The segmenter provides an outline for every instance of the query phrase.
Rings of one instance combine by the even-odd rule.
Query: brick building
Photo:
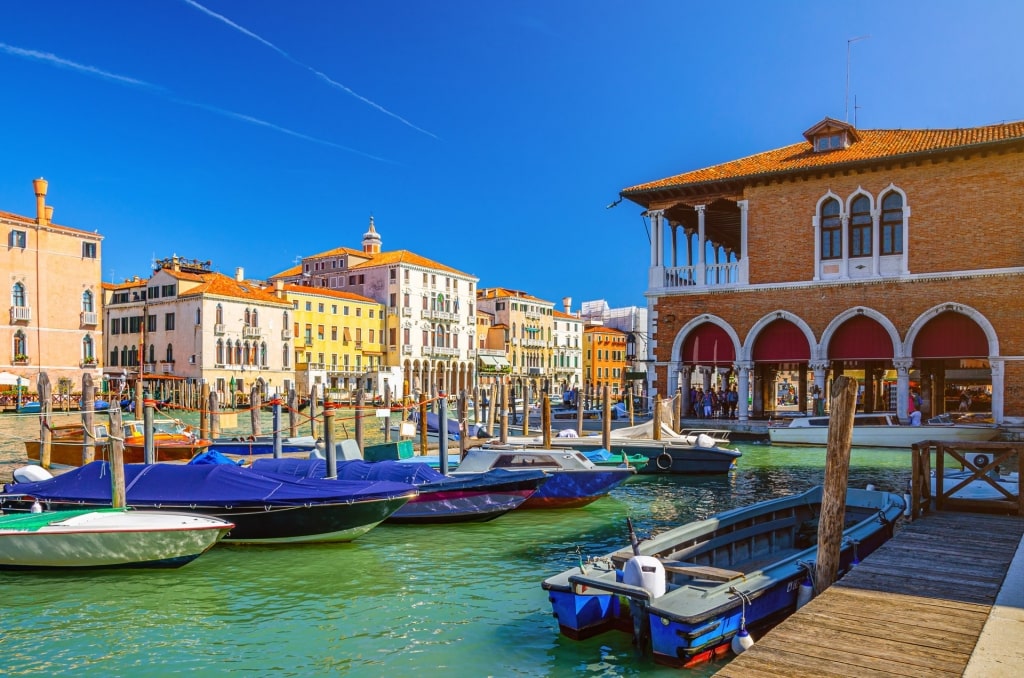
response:
[[[666,395],[694,382],[705,387],[721,380],[739,385],[741,419],[809,409],[828,402],[829,383],[842,373],[861,382],[861,407],[866,411],[894,410],[905,420],[912,391],[921,393],[925,417],[957,409],[959,396],[970,392],[975,410],[990,411],[996,423],[1024,421],[1024,240],[1020,224],[1024,206],[1024,122],[951,130],[862,130],[828,117],[805,132],[800,143],[624,189],[620,195],[644,207],[651,222],[652,239],[648,283],[650,354],[655,366],[652,389]]]

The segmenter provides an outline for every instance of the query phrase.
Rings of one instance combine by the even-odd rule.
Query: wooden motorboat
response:
[[[584,639],[614,628],[633,632],[639,647],[652,652],[656,662],[677,666],[689,666],[726,654],[735,635],[769,627],[797,609],[800,590],[812,582],[813,564],[817,558],[817,530],[822,498],[821,486],[806,492],[725,512],[669,530],[633,548],[629,546],[549,578],[543,581],[561,632],[572,639]],[[845,525],[840,561],[840,575],[892,537],[895,522],[904,511],[904,500],[896,494],[869,490],[847,490]]]
[[[126,503],[137,510],[167,510],[218,517],[236,524],[224,541],[267,544],[351,541],[376,526],[417,494],[415,487],[403,483],[359,481],[309,481],[302,484],[260,474],[231,464],[211,464],[197,465],[159,463],[155,464],[125,464]],[[49,509],[94,509],[111,503],[110,465],[104,461],[97,461],[42,481],[12,483],[5,486],[0,502],[22,510],[36,500]]]
[[[190,428],[177,419],[155,419],[153,426],[154,450],[157,462],[187,460],[196,454],[205,450],[211,445],[211,440],[198,438]],[[66,424],[51,427],[51,441],[50,466],[56,468],[72,468],[82,466],[85,443],[85,430],[83,424]],[[142,463],[144,459],[144,427],[142,421],[130,420],[124,422],[124,463]],[[95,424],[91,438],[93,449],[93,459],[106,460],[109,454],[109,432],[106,424]],[[26,440],[25,445],[28,459],[38,464],[41,460],[40,440]]]
[[[897,417],[890,413],[860,413],[855,415],[852,430],[852,445],[859,447],[885,447],[908,448],[915,443],[925,440],[937,440],[967,442],[983,442],[993,440],[999,433],[999,429],[992,425],[955,423],[947,416],[934,417],[921,426],[900,424]],[[826,446],[830,417],[796,417],[783,424],[769,426],[769,438],[773,444],[782,444]]]
[[[190,562],[208,550],[234,527],[232,523],[218,518],[192,514],[120,509],[91,509],[17,513],[0,516],[0,569],[144,567],[179,567]]]

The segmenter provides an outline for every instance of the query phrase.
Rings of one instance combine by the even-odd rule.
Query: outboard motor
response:
[[[16,469],[13,473],[13,479],[15,483],[26,483],[43,481],[53,478],[53,475],[43,468],[35,465],[27,465]]]

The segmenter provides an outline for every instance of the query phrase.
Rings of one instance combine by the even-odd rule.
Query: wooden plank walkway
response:
[[[864,676],[962,676],[1024,532],[1024,520],[1019,517],[945,512],[931,513],[911,523],[903,523],[894,537],[838,582],[765,635],[750,648],[713,675],[725,678]]]

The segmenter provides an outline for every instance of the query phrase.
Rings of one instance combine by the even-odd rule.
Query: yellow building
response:
[[[99,383],[99,357],[103,355],[101,316],[102,293],[101,244],[103,237],[97,234],[55,224],[52,220],[53,207],[46,205],[47,181],[38,179],[33,182],[36,199],[36,217],[32,218],[0,211],[0,226],[6,234],[6,250],[0,260],[0,269],[6,282],[10,303],[9,323],[0,324],[0,332],[6,351],[0,353],[0,370],[21,377],[27,391],[35,391],[39,374],[46,372],[55,392],[61,379],[71,379],[74,391],[79,391],[84,372],[92,373]]]
[[[493,314],[495,326],[505,326],[508,336],[508,361],[511,367],[509,378],[517,396],[522,396],[527,385],[535,392],[556,390],[557,386],[554,382],[552,320],[554,304],[521,291],[498,287],[479,289],[477,293],[477,309]]]
[[[315,386],[322,395],[325,389],[336,400],[348,399],[356,389],[363,389],[370,397],[384,395],[376,377],[383,367],[386,316],[384,306],[372,299],[349,292],[290,284],[280,285],[281,297],[292,303],[292,328],[297,386],[300,392],[307,393]]]

